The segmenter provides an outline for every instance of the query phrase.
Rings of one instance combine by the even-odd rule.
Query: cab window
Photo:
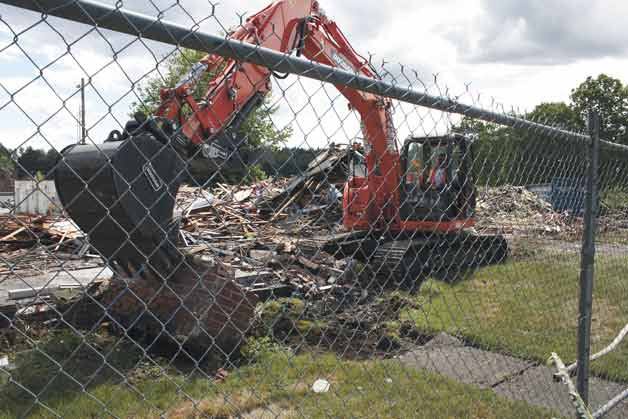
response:
[[[422,187],[425,174],[424,155],[423,157],[424,148],[422,143],[414,142],[409,144],[407,151],[407,156],[406,163],[407,161],[405,181],[407,186],[411,188],[414,187]]]

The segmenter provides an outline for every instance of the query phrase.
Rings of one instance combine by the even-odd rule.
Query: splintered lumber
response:
[[[220,207],[220,211],[222,211],[238,219],[240,222],[245,223],[251,223],[251,221],[236,213],[223,206],[224,207]]]
[[[0,237],[0,241],[5,241],[10,239],[14,237],[20,233],[26,230],[26,227],[24,226],[22,227],[21,227],[9,234],[1,238]]]
[[[284,204],[277,211],[272,217],[270,220],[271,222],[276,220],[276,218],[282,214],[284,210],[288,207],[308,189],[311,185],[313,180],[309,179],[300,190],[296,193]]]
[[[42,242],[46,244],[53,242],[57,244],[53,251],[58,251],[63,243],[67,243],[85,236],[78,227],[70,220],[62,216],[39,216],[35,217],[26,215],[7,214],[9,215],[0,216],[0,243],[7,245],[13,248],[26,247],[30,246],[35,242]]]

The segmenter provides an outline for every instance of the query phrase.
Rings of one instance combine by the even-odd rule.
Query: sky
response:
[[[398,76],[401,63],[407,74],[417,74],[411,81],[413,88],[456,98],[463,102],[494,109],[527,111],[540,102],[568,101],[571,90],[586,78],[603,72],[628,82],[628,31],[624,31],[628,5],[625,0],[482,0],[322,0],[321,5],[328,17],[336,21],[355,49],[364,55],[372,54],[372,61],[381,72]],[[0,119],[3,125],[0,142],[10,148],[29,146],[61,149],[77,141],[78,84],[82,76],[91,80],[86,91],[89,142],[101,143],[110,130],[120,128],[128,118],[130,106],[137,98],[135,91],[147,75],[156,75],[163,58],[173,51],[173,47],[51,17],[42,22],[40,14],[0,4]],[[330,142],[349,142],[360,136],[358,119],[332,86],[302,78],[291,77],[284,81],[274,81],[273,101],[279,107],[272,120],[279,129],[290,125],[294,131],[289,145],[319,147]],[[124,8],[191,27],[196,22],[204,32],[219,34],[239,23],[240,17],[256,12],[268,4],[268,0],[232,0],[214,5],[207,0],[122,0]],[[399,137],[441,133],[457,121],[456,117],[412,105],[395,103],[395,116]]]

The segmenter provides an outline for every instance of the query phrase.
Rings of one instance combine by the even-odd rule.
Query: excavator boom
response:
[[[128,123],[123,132],[114,131],[103,145],[73,145],[64,150],[55,177],[61,201],[69,214],[89,236],[93,245],[108,260],[131,273],[155,266],[161,272],[168,272],[180,259],[176,246],[178,230],[177,220],[173,218],[176,193],[182,181],[190,158],[199,154],[227,158],[236,153],[239,147],[236,134],[245,118],[261,104],[272,88],[273,70],[265,67],[209,54],[191,68],[187,75],[173,88],[163,88],[160,93],[161,103],[154,115],[148,117],[140,115]],[[335,66],[371,77],[378,76],[365,59],[355,52],[335,23],[326,17],[315,0],[279,0],[247,19],[245,23],[228,34],[229,38],[288,53],[294,53],[324,64]],[[336,86],[362,118],[365,142],[369,151],[366,156],[369,175],[366,182],[353,189],[357,199],[350,199],[345,220],[346,226],[367,228],[395,217],[398,204],[399,159],[388,99],[340,86]],[[197,102],[192,91],[208,72],[210,76],[203,99]],[[367,205],[355,211],[353,202]]]
[[[161,104],[152,116],[138,114],[121,132],[114,130],[104,144],[74,145],[64,150],[55,177],[60,199],[68,213],[89,236],[92,244],[115,267],[133,273],[153,270],[166,278],[182,257],[176,246],[179,222],[173,216],[176,195],[192,157],[201,155],[226,159],[238,152],[241,136],[237,135],[242,124],[272,90],[272,77],[282,77],[266,67],[209,54],[192,67],[175,87],[161,89]],[[431,192],[406,185],[402,170],[390,99],[338,85],[337,89],[348,100],[350,107],[360,115],[365,152],[366,176],[350,178],[346,184],[343,199],[343,224],[349,230],[375,231],[385,235],[392,232],[413,233],[423,231],[452,233],[472,224],[471,211],[461,209],[450,219],[417,220],[417,211],[400,202],[402,194],[405,202],[421,190],[417,203]],[[372,78],[380,78],[368,61],[353,49],[335,22],[327,17],[316,0],[278,0],[252,16],[226,36],[232,39],[291,54],[302,55],[310,60]],[[208,79],[202,100],[193,97],[198,84]]]

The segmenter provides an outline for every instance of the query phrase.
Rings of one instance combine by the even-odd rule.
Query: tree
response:
[[[161,102],[160,95],[161,88],[173,88],[179,81],[190,69],[193,65],[201,60],[206,54],[202,52],[188,49],[181,49],[174,53],[165,61],[166,65],[166,71],[157,70],[158,74],[147,78],[138,88],[139,101],[132,104],[132,108],[131,115],[139,111],[148,115],[154,113]],[[202,96],[203,91],[202,87],[206,85],[211,76],[210,74],[205,74],[197,85],[193,94],[196,100],[200,100]]]
[[[472,171],[477,185],[490,185],[495,186],[507,183],[514,183],[517,174],[516,170],[520,165],[519,159],[521,158],[522,138],[517,131],[510,128],[465,117],[454,130],[468,134],[474,134],[475,138],[472,145],[473,159]]]
[[[13,183],[14,179],[15,165],[11,155],[11,152],[0,143],[0,191],[6,192],[13,190]]]
[[[586,128],[579,112],[564,102],[550,102],[548,103],[542,103],[536,106],[533,111],[529,112],[526,116],[528,119],[542,123],[560,127],[567,130],[580,130]]]
[[[544,135],[535,131],[505,127],[468,118],[464,118],[457,130],[476,134],[476,140],[473,147],[474,157],[473,171],[478,185],[487,184],[495,186],[506,184],[523,184],[546,183],[566,170],[566,165],[569,165],[569,176],[575,176],[580,174],[571,172],[579,167],[570,160],[584,151],[571,144],[569,154],[565,155],[565,140],[552,136]],[[541,103],[526,115],[527,119],[556,126],[570,130],[578,130],[583,128],[583,123],[578,113],[565,103]]]
[[[36,179],[40,177],[47,178],[51,177],[53,173],[53,170],[59,158],[59,154],[56,150],[51,148],[46,151],[41,149],[36,149],[30,146],[26,147],[26,148],[18,150],[17,164],[18,178],[32,178]]]
[[[15,165],[11,155],[11,153],[4,145],[0,143],[0,169],[1,169],[5,171],[13,171]]]
[[[607,140],[624,144],[628,144],[628,86],[624,86],[621,81],[605,74],[601,74],[596,78],[588,77],[585,81],[576,88],[572,90],[571,97],[573,109],[586,121],[586,116],[590,109],[599,112],[601,123],[601,137]]]
[[[478,184],[501,185],[499,184],[547,183],[558,177],[567,177],[577,179],[583,178],[587,151],[584,143],[570,142],[552,135],[546,135],[534,130],[508,128],[468,118],[464,118],[456,130],[475,134],[476,138],[473,149],[475,156],[473,169]],[[601,131],[602,138],[612,141],[628,144],[628,86],[625,86],[618,80],[602,74],[595,79],[590,77],[572,91],[570,105],[563,102],[541,103],[525,116],[527,119],[573,131],[585,130],[586,126],[586,116],[590,108],[600,112],[602,124]],[[610,152],[602,150],[602,155]]]
[[[255,164],[256,157],[260,154],[259,149],[277,149],[285,143],[292,133],[289,127],[278,129],[273,122],[271,117],[277,110],[277,106],[270,106],[268,98],[265,102],[251,113],[243,123],[238,133],[239,139],[244,139],[244,143],[239,149],[239,158],[235,158],[227,165],[222,165],[220,173],[223,180],[238,182],[244,180],[255,180],[266,176],[259,166]],[[166,71],[149,78],[138,88],[139,101],[133,104],[131,114],[140,111],[146,114],[153,114],[161,102],[159,94],[161,88],[174,87],[193,65],[201,60],[205,56],[203,52],[186,49],[182,49],[171,56],[166,62]],[[202,100],[212,74],[205,74],[197,84],[193,93],[194,98],[198,101]],[[208,170],[213,166],[206,164],[193,164],[194,177],[201,178],[211,175]]]

